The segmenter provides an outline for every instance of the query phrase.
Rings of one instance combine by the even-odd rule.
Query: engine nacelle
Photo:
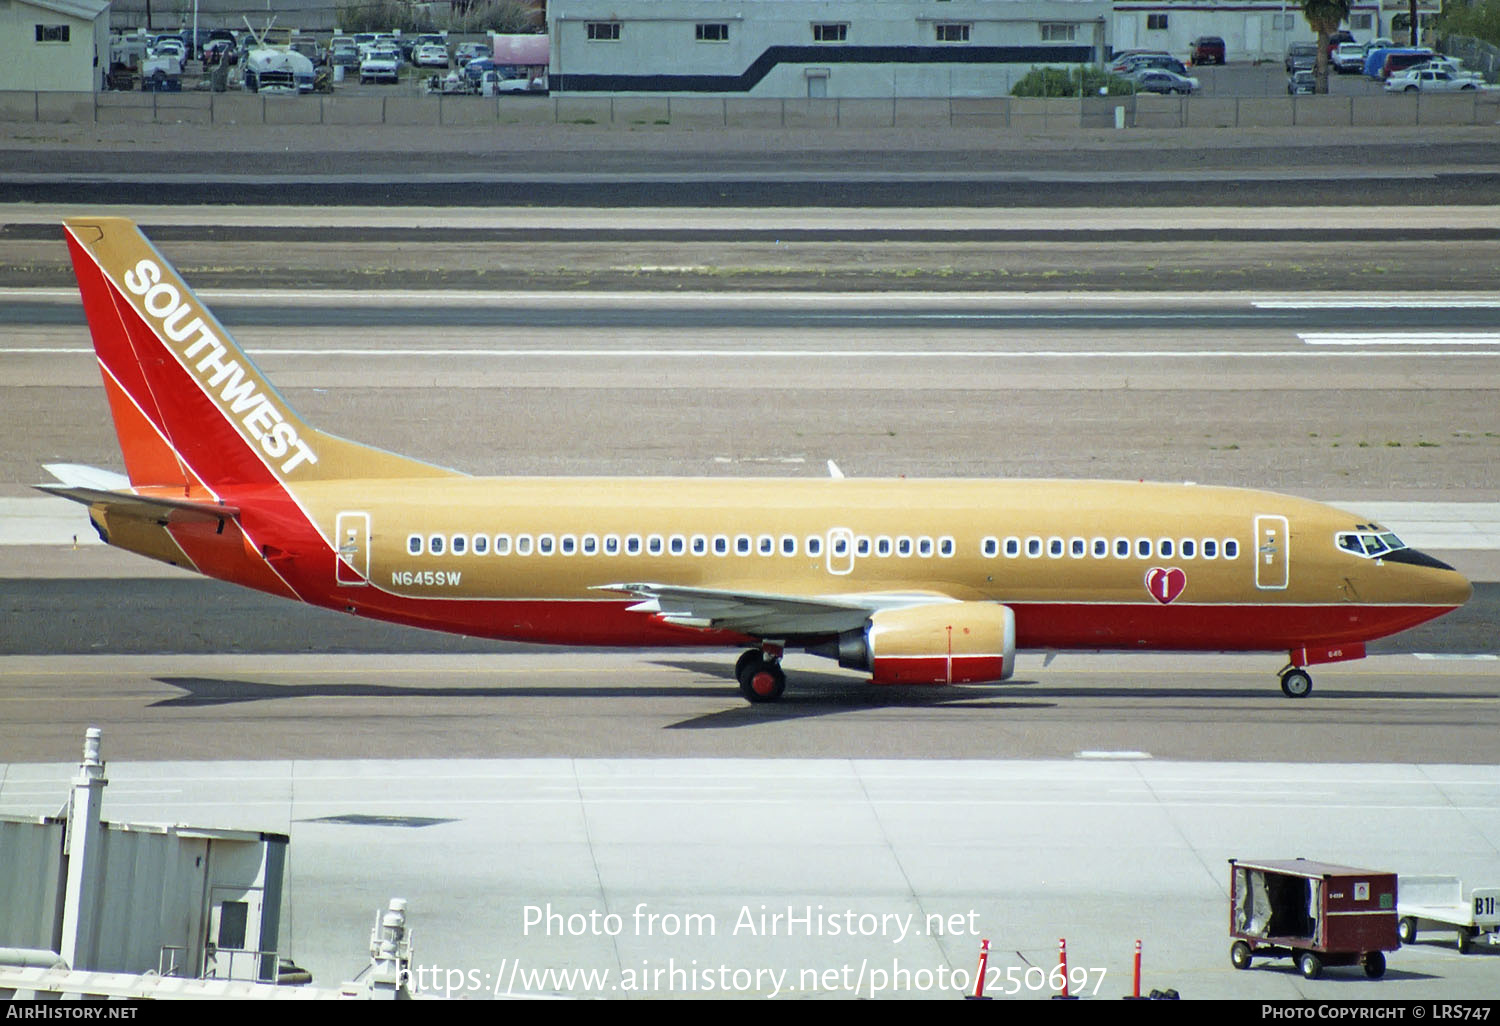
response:
[[[849,631],[839,637],[836,652],[823,649],[819,654],[836,655],[841,666],[870,672],[874,684],[948,684],[993,682],[1007,679],[1013,674],[1015,651],[1014,611],[1004,605],[986,602],[955,602],[877,611],[866,622],[862,631]]]

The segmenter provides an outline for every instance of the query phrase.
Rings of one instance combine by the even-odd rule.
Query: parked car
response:
[[[1159,68],[1147,68],[1132,76],[1138,91],[1162,94],[1190,94],[1198,90],[1199,84],[1197,79]]]
[[[1339,45],[1334,51],[1330,63],[1339,74],[1360,72],[1363,67],[1365,55],[1365,46],[1356,42],[1346,42]]]
[[[444,45],[425,44],[418,47],[414,54],[412,64],[417,67],[448,69],[450,62],[448,51]]]
[[[478,91],[485,72],[500,67],[493,59],[487,57],[473,59],[463,67],[463,72],[473,91]]]
[[[491,57],[493,53],[492,48],[488,43],[461,43],[455,53],[455,65],[461,68],[468,64],[471,60]]]
[[[1311,70],[1316,67],[1318,50],[1317,44],[1312,42],[1300,42],[1291,44],[1287,51],[1284,63],[1286,71],[1291,74],[1299,70]]]
[[[1174,59],[1171,54],[1161,51],[1134,50],[1115,55],[1110,65],[1110,71],[1116,74],[1127,74],[1134,69],[1139,63],[1148,58],[1155,59]]]
[[[334,67],[357,68],[361,63],[357,47],[352,39],[340,38],[334,40],[331,46],[331,55],[330,62]]]
[[[1141,71],[1153,68],[1171,71],[1184,76],[1188,69],[1181,61],[1168,54],[1143,54],[1135,55],[1115,63],[1111,69],[1114,73],[1126,76],[1132,76]]]
[[[186,44],[177,36],[158,36],[150,50],[151,56],[167,58],[172,56],[180,63],[187,59],[187,51]]]
[[[1384,84],[1385,91],[1396,92],[1452,92],[1477,90],[1479,84],[1474,78],[1458,77],[1443,69],[1415,70],[1393,75]]]
[[[1442,56],[1433,58],[1425,62],[1396,73],[1392,77],[1407,75],[1418,71],[1439,70],[1447,72],[1456,79],[1465,79],[1473,81],[1478,87],[1484,84],[1483,78],[1479,73],[1464,68],[1462,61],[1457,58]]]
[[[479,92],[484,96],[495,96],[507,94],[536,93],[546,92],[547,87],[544,75],[534,78],[521,67],[502,65],[495,69],[486,70],[481,77]]]
[[[1226,63],[1226,47],[1223,39],[1215,36],[1203,36],[1192,41],[1190,60],[1193,65],[1210,64],[1222,65]]]
[[[1147,56],[1137,60],[1128,74],[1133,75],[1148,69],[1156,69],[1169,71],[1179,75],[1186,75],[1188,68],[1179,60],[1170,56]]]
[[[1306,94],[1314,94],[1316,86],[1316,76],[1314,71],[1308,70],[1300,70],[1292,73],[1287,82],[1287,91],[1289,95]]]
[[[395,83],[399,81],[400,56],[395,50],[388,48],[374,48],[369,51],[368,56],[360,63],[360,83],[377,82],[390,82]]]

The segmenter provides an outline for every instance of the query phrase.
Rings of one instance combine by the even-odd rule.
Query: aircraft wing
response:
[[[728,630],[756,637],[782,639],[831,635],[861,628],[869,617],[876,610],[955,601],[947,596],[923,593],[879,593],[830,596],[798,596],[650,583],[622,583],[599,586],[594,590],[617,591],[637,596],[641,600],[631,611],[650,612],[671,623],[708,629]]]

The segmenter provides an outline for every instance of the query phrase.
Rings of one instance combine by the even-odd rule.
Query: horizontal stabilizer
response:
[[[87,487],[72,487],[64,485],[36,485],[38,489],[88,506],[103,505],[113,511],[154,519],[168,517],[179,520],[183,518],[217,520],[237,517],[241,511],[237,507],[216,503],[162,496],[153,496]]]
[[[87,465],[62,463],[44,464],[44,468],[63,484],[68,486],[110,490],[125,490],[131,487],[127,476],[119,473]]]

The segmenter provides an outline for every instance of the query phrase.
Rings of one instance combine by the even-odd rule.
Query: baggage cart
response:
[[[1459,953],[1468,953],[1476,939],[1485,938],[1492,944],[1500,942],[1500,887],[1476,888],[1465,898],[1461,880],[1454,876],[1407,876],[1401,878],[1398,900],[1398,937],[1403,945],[1416,942],[1419,931],[1445,929],[1455,931]]]
[[[1378,980],[1386,970],[1385,952],[1397,950],[1397,874],[1306,860],[1231,860],[1230,922],[1231,960],[1236,969],[1250,969],[1254,958],[1290,958],[1305,978],[1315,979],[1329,966],[1361,966],[1368,977]]]

